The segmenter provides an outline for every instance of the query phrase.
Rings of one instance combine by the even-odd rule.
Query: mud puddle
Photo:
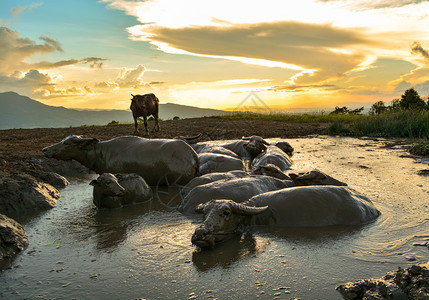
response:
[[[0,273],[0,296],[9,299],[44,298],[51,299],[165,299],[210,298],[271,299],[275,297],[282,299],[341,299],[341,295],[334,288],[340,284],[364,278],[380,277],[388,271],[429,259],[429,249],[424,245],[429,239],[429,187],[426,176],[418,175],[428,167],[409,157],[403,157],[404,149],[384,149],[380,142],[348,138],[316,137],[288,140],[295,149],[293,169],[298,171],[316,168],[340,180],[369,197],[383,214],[375,223],[363,227],[295,228],[279,229],[254,228],[252,232],[208,251],[198,251],[190,242],[191,235],[201,220],[199,216],[192,219],[183,216],[173,208],[180,200],[175,189],[157,189],[158,200],[117,210],[97,211],[92,202],[92,187],[88,185],[89,180],[78,181],[61,191],[62,195],[56,207],[24,224],[29,235],[30,245],[14,262],[10,268]]]

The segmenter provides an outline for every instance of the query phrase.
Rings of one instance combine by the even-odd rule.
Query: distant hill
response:
[[[120,122],[133,122],[131,111],[119,110],[83,110],[69,109],[62,107],[56,107],[43,104],[28,97],[12,92],[0,93],[0,129],[25,128],[54,128],[75,126],[88,125],[106,125],[113,120]],[[212,116],[226,114],[228,113],[224,111],[211,109],[207,109],[168,103],[165,104],[161,103],[159,108],[160,112],[160,118],[164,120],[171,119],[176,116],[182,119],[186,118]]]

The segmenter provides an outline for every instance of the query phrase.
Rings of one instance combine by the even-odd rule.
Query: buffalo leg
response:
[[[145,132],[145,136],[149,135],[148,134],[147,123],[147,116],[143,116],[144,120]]]
[[[138,117],[133,116],[134,120],[135,129],[134,133],[137,134],[138,134],[138,126],[137,119]]]
[[[152,132],[158,132],[159,130],[159,120],[158,115],[154,115],[155,121],[154,128],[153,126]]]

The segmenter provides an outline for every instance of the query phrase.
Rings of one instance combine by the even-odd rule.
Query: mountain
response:
[[[28,97],[12,92],[0,93],[0,129],[23,128],[52,128],[76,126],[87,125],[106,125],[113,120],[117,121],[121,123],[128,122],[133,122],[131,111],[119,110],[83,110],[69,109],[62,107],[56,107],[43,104]],[[180,118],[187,118],[219,115],[226,114],[228,112],[212,109],[207,109],[168,103],[165,104],[161,103],[159,110],[159,117],[164,120],[171,119],[176,116]]]

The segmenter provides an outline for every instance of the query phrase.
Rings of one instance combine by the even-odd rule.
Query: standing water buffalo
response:
[[[100,141],[94,138],[85,138],[78,136],[69,136],[60,142],[43,149],[45,156],[62,160],[70,160],[74,159],[83,165],[99,174],[108,172],[111,173],[135,173],[143,177],[149,185],[166,184],[174,183],[185,184],[194,178],[199,168],[199,161],[197,153],[186,143],[180,140],[174,139],[146,139],[134,136],[124,136],[105,141]]]
[[[248,201],[242,204],[229,200],[214,200],[196,207],[195,212],[204,214],[204,223],[196,229],[191,240],[193,244],[202,248],[211,247],[241,232],[244,225],[271,225],[281,227],[313,227],[337,225],[364,225],[376,219],[381,214],[372,204],[370,200],[351,189],[345,187],[331,186],[307,186],[283,189],[254,196]]]
[[[145,135],[148,135],[147,123],[147,119],[151,114],[155,119],[155,124],[152,131],[159,131],[159,119],[158,115],[159,109],[159,99],[152,93],[148,94],[142,95],[135,95],[131,94],[132,98],[130,107],[134,119],[135,127],[135,133],[138,134],[138,129],[137,118],[142,116],[144,120],[145,131]]]

